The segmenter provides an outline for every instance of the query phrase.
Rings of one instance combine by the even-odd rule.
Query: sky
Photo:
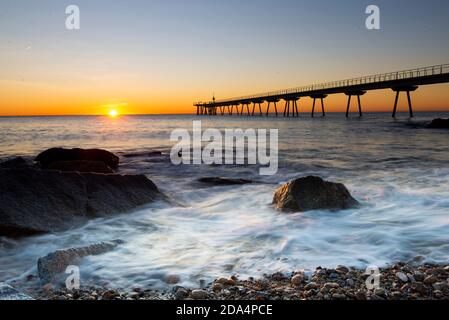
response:
[[[210,99],[214,93],[218,99],[386,72],[449,63],[449,42],[446,37],[449,27],[449,0],[373,0],[311,1],[289,0],[29,0],[0,0],[0,115],[52,115],[105,114],[113,109],[122,114],[192,113],[194,101]],[[422,87],[412,95],[416,111],[434,111],[449,110],[449,84]],[[367,93],[363,98],[365,111],[391,111],[395,93],[387,90]],[[367,30],[365,9],[370,3],[380,7],[381,30]],[[80,9],[80,30],[66,30],[66,9],[67,5],[77,5]],[[329,111],[343,111],[346,107],[346,97],[342,95],[328,97],[326,103]],[[304,100],[304,107],[310,109],[310,101]],[[401,108],[405,108],[405,101],[401,101]]]

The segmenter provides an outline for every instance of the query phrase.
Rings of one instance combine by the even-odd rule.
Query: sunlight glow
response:
[[[109,116],[112,117],[117,117],[118,115],[118,114],[117,110],[110,110],[109,112]]]

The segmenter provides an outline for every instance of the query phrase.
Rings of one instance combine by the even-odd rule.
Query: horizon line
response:
[[[112,118],[107,114],[33,114],[28,115],[0,115],[0,118],[29,117],[101,117]],[[203,117],[204,116],[199,116],[195,113],[134,113],[124,114],[120,114],[116,117],[118,118],[126,116],[158,116],[183,115]],[[415,111],[416,114],[423,113],[440,113],[449,112],[449,108],[446,110],[433,110],[419,111]],[[369,111],[363,113],[367,114],[374,114],[389,113],[389,111]],[[345,111],[330,111],[326,113],[335,114],[345,114]],[[245,117],[248,115],[237,115],[227,116],[224,118],[232,118]],[[406,111],[398,111],[397,114],[404,113],[409,113]],[[300,114],[309,114],[306,112],[300,112]],[[274,115],[276,113],[269,113]]]

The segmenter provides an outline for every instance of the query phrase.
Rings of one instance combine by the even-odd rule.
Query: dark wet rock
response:
[[[0,282],[0,301],[13,300],[34,300],[29,296],[20,292],[14,288],[9,285],[5,283]]]
[[[174,285],[175,284],[179,283],[181,280],[179,276],[175,275],[169,275],[167,276],[166,276],[164,280],[165,282],[165,283]]]
[[[311,176],[294,180],[284,185],[277,190],[273,200],[275,207],[283,211],[296,212],[302,212],[314,210],[342,210],[355,208],[360,204],[350,194],[345,185],[325,181],[318,177]]]
[[[431,122],[427,127],[431,129],[449,129],[449,119],[443,119],[439,118],[441,119],[436,119]]]
[[[0,169],[0,236],[19,237],[42,233],[61,231],[82,225],[90,219],[128,212],[140,206],[163,198],[162,194],[151,180],[142,175],[108,175],[88,173],[75,173],[52,171],[43,171],[32,169]]]
[[[229,178],[213,177],[204,177],[197,180],[201,183],[213,185],[218,186],[224,186],[239,185],[252,184],[253,182],[254,181],[243,179],[233,179]]]
[[[48,168],[51,164],[56,162],[75,161],[98,161],[102,162],[109,167],[113,169],[117,169],[119,164],[119,157],[108,151],[99,149],[78,149],[80,148],[73,149],[53,148],[43,152],[37,156],[35,160],[41,164],[42,168]]]
[[[83,258],[89,256],[100,255],[112,250],[124,242],[119,240],[115,240],[110,242],[104,242],[80,248],[73,248],[65,250],[59,250],[39,259],[37,263],[38,274],[41,280],[45,283],[50,283],[54,281],[57,276],[65,272],[68,266],[73,265],[79,265]]]
[[[68,172],[77,172],[90,173],[111,174],[115,172],[102,161],[88,161],[80,160],[78,161],[61,161],[52,163],[45,168],[48,170],[54,170]]]
[[[0,168],[7,169],[20,168],[24,168],[30,166],[30,165],[24,158],[20,157],[16,157],[16,158],[11,159],[0,163]]]

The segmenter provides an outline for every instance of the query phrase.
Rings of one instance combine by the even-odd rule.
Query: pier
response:
[[[351,106],[351,101],[357,100],[358,114],[361,118],[363,114],[362,105],[362,98],[368,91],[390,89],[395,93],[395,98],[391,116],[396,117],[399,100],[402,92],[407,97],[409,116],[414,117],[411,93],[416,91],[420,86],[449,83],[449,64],[446,64],[414,69],[387,73],[306,86],[239,97],[221,100],[216,100],[194,103],[197,115],[220,116],[244,115],[251,116],[269,116],[273,114],[277,117],[281,115],[285,117],[300,117],[300,99],[309,98],[313,100],[313,104],[311,116],[316,117],[315,108],[319,101],[322,117],[326,116],[325,105],[325,100],[329,95],[338,94],[345,94],[347,98],[346,118],[350,116]],[[280,103],[284,105],[283,112],[279,112],[278,107]]]

